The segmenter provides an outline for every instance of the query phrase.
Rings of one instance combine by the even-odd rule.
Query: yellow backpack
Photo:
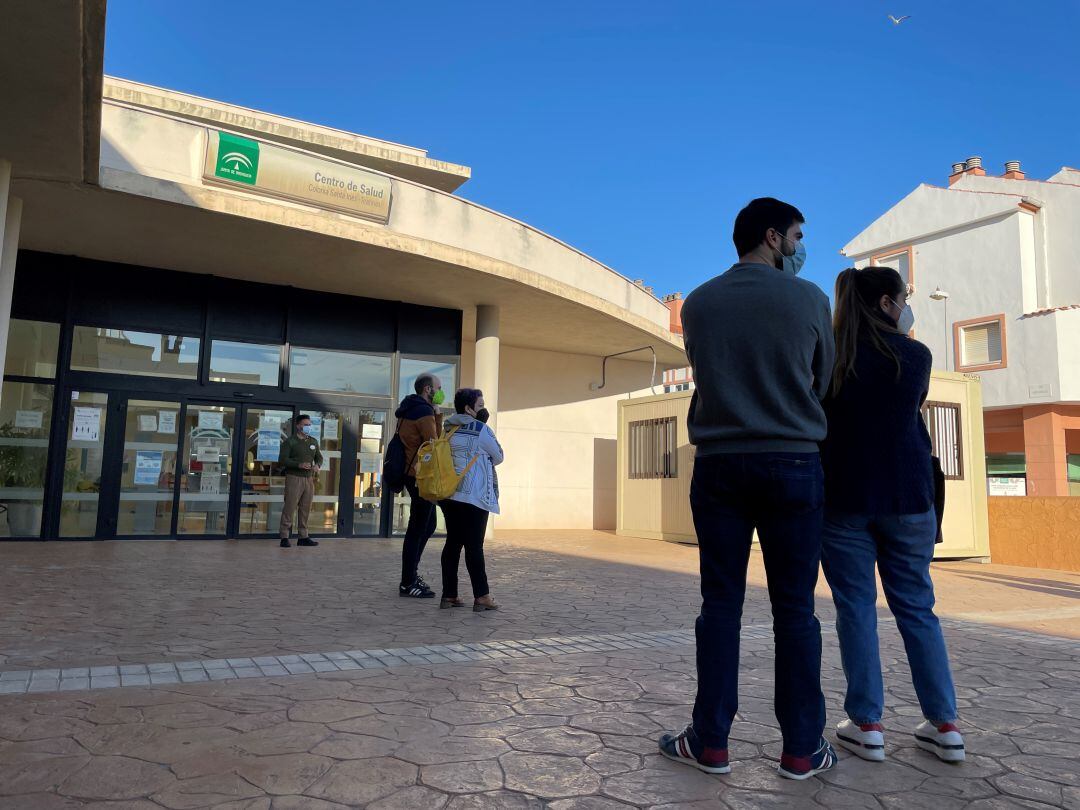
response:
[[[419,493],[425,500],[436,502],[450,498],[457,490],[461,482],[477,459],[476,455],[468,463],[461,474],[457,473],[454,465],[450,440],[460,427],[456,426],[436,439],[425,442],[418,451],[418,464],[416,476],[416,483]]]

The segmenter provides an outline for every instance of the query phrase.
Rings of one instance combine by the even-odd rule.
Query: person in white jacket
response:
[[[456,471],[460,474],[468,468],[456,492],[450,498],[440,502],[446,525],[446,540],[441,558],[443,586],[440,608],[462,607],[465,603],[458,595],[458,570],[461,553],[463,548],[474,597],[473,611],[498,610],[489,590],[483,548],[489,514],[499,514],[498,481],[494,468],[504,460],[503,451],[493,431],[486,424],[488,413],[484,405],[483,393],[479,389],[463,388],[455,393],[455,414],[445,420],[444,429],[448,434],[453,430],[450,442]]]

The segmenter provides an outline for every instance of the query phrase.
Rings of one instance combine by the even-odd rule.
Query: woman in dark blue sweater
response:
[[[825,402],[829,435],[821,449],[826,483],[826,520],[822,540],[822,564],[833,594],[843,666],[848,683],[845,707],[848,717],[837,729],[838,743],[864,759],[879,761],[885,758],[882,716],[884,699],[877,630],[875,563],[885,595],[902,636],[921,708],[926,720],[915,730],[916,744],[949,762],[964,760],[964,742],[955,724],[957,716],[955,692],[942,631],[933,610],[935,600],[930,571],[937,531],[931,441],[920,410],[928,394],[932,357],[927,347],[907,336],[914,322],[902,278],[887,266],[844,270],[837,279],[834,327],[837,356],[830,392]]]

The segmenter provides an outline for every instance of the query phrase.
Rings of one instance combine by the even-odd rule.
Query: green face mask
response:
[[[437,406],[442,405],[445,400],[445,393],[441,388],[433,393],[432,399],[432,403]]]

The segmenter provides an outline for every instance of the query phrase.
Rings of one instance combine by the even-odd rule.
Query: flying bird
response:
[[[905,15],[898,18],[890,14],[887,18],[895,25],[899,25],[903,22],[911,17],[911,15]]]

